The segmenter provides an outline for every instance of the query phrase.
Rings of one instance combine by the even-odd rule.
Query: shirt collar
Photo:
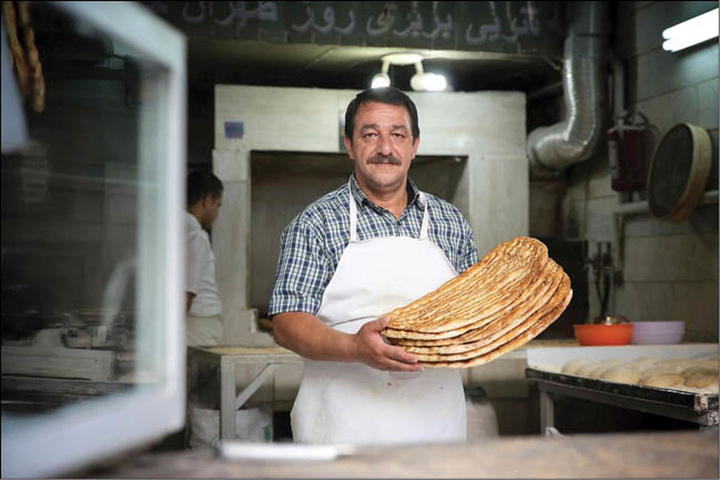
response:
[[[370,205],[377,206],[372,203],[361,189],[353,173],[351,176],[351,192],[358,205]],[[415,204],[419,208],[424,208],[418,203],[418,198],[419,189],[412,179],[408,177],[407,185],[408,199],[408,206]]]
[[[201,230],[202,230],[202,227],[199,221],[195,216],[190,213],[186,211],[185,212],[186,224],[194,229]]]

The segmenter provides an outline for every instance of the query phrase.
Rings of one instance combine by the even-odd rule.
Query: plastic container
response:
[[[685,330],[685,321],[650,321],[648,322],[636,322],[632,339],[632,343],[639,345],[662,344],[677,344],[681,342],[684,336]]]
[[[621,323],[612,325],[602,324],[581,324],[573,325],[575,336],[579,343],[584,346],[626,345],[630,343],[633,336],[634,325],[631,323]]]

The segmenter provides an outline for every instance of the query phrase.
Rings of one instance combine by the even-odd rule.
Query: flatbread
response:
[[[567,288],[563,288],[564,272],[556,272],[555,276],[550,279],[552,289],[550,298],[544,295],[539,302],[527,302],[528,308],[518,313],[510,312],[507,317],[499,319],[497,323],[490,325],[493,329],[484,328],[480,330],[482,335],[476,335],[481,339],[462,343],[455,343],[433,346],[409,346],[402,342],[396,343],[410,353],[422,355],[433,354],[450,354],[471,351],[491,344],[497,340],[506,336],[509,332],[518,333],[517,328],[529,322],[533,322],[545,315],[564,299],[569,288],[569,281],[567,281]],[[475,330],[468,333],[475,333]]]
[[[472,350],[456,354],[416,354],[420,362],[433,366],[452,366],[449,364],[457,362],[459,367],[465,365],[470,366],[469,362],[478,362],[472,365],[484,363],[502,354],[520,347],[539,334],[560,316],[572,298],[569,279],[564,280],[560,288],[564,294],[559,302],[545,307],[509,332],[496,340],[488,344]]]
[[[538,321],[527,330],[501,346],[485,354],[476,357],[468,356],[468,360],[450,361],[438,361],[436,362],[426,361],[421,362],[428,367],[453,368],[467,368],[487,363],[509,352],[521,347],[541,333],[560,316],[572,299],[572,291],[571,289],[565,300],[550,313]]]
[[[523,296],[532,285],[539,280],[548,261],[547,249],[542,242],[526,237],[519,237],[499,245],[478,263],[459,276],[452,279],[437,289],[414,302],[385,314],[391,320],[383,333],[387,338],[412,338],[424,340],[436,340],[440,338],[451,338],[490,322],[508,308],[523,301]]]
[[[571,300],[573,294],[569,277],[548,255],[547,247],[539,240],[528,237],[518,237],[498,245],[468,270],[417,300],[403,307],[397,308],[386,314],[390,321],[382,333],[390,342],[417,356],[420,362],[430,367],[463,368],[488,362],[523,345],[539,334],[560,316]]]
[[[483,309],[480,313],[488,315],[508,304],[507,300],[511,299],[538,276],[547,258],[543,250],[536,247],[532,255],[520,248],[523,243],[507,244],[506,249],[499,249],[492,253],[506,252],[501,256],[494,256],[495,260],[483,266],[483,261],[469,269],[461,275],[449,281],[438,289],[405,307],[392,311],[387,315],[391,318],[390,329],[429,332],[439,332],[464,326],[459,322],[468,317],[467,313],[477,310],[477,305],[482,305]],[[469,318],[469,323],[478,320],[476,316]]]
[[[427,340],[421,340],[408,338],[396,339],[390,339],[391,343],[404,346],[423,347],[465,344],[491,341],[515,327],[548,302],[556,292],[564,274],[561,267],[554,262],[549,261],[547,270],[548,274],[539,279],[532,288],[527,289],[522,301],[505,310],[488,322],[482,321],[478,326],[456,337]]]

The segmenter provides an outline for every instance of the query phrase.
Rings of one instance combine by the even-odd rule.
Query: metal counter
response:
[[[704,358],[717,354],[717,344],[697,344],[691,345],[635,346],[609,347],[578,347],[551,349],[542,351],[528,350],[526,377],[537,384],[540,392],[540,411],[541,431],[546,432],[548,428],[554,426],[554,395],[562,395],[673,418],[698,424],[701,429],[711,428],[716,430],[718,426],[718,393],[706,393],[624,384],[560,373],[560,369],[565,362],[577,358],[603,359],[608,358],[623,358],[628,359],[644,356],[657,356],[661,358]]]

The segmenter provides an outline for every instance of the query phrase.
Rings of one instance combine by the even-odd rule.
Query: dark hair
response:
[[[359,106],[365,103],[372,102],[376,102],[393,105],[404,105],[408,111],[410,117],[413,140],[417,139],[420,135],[417,110],[415,105],[408,95],[396,88],[392,87],[385,87],[381,88],[372,88],[359,93],[350,103],[347,108],[345,115],[345,135],[352,141],[355,124],[355,119]]]
[[[190,173],[187,178],[187,206],[193,205],[210,194],[215,198],[219,198],[222,194],[223,190],[223,184],[212,172],[205,170],[199,170]]]

